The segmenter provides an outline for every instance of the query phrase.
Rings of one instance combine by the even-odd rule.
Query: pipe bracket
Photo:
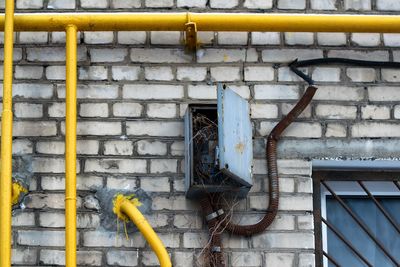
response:
[[[188,51],[195,52],[197,48],[197,26],[195,22],[188,21],[185,25],[186,29],[185,30],[185,44]]]

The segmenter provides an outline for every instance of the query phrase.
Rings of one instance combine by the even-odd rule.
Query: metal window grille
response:
[[[316,252],[316,266],[349,266],[343,263],[344,259],[340,257],[328,245],[329,238],[337,240],[341,248],[338,250],[346,250],[359,264],[356,266],[375,266],[379,267],[394,266],[400,266],[400,253],[397,249],[400,245],[400,194],[400,172],[369,172],[347,171],[318,171],[313,173],[314,203],[315,244]],[[375,215],[382,216],[378,219],[385,222],[390,230],[390,235],[391,243],[381,241],[383,238],[376,228],[372,229],[364,216],[360,216],[360,211],[357,211],[355,206],[349,204],[359,201],[368,201],[370,207],[377,211]],[[354,241],[354,232],[361,233],[374,245],[379,254],[385,260],[379,262],[371,261],[371,251],[362,248]],[[334,203],[352,223],[344,228],[338,227],[338,219],[334,220],[332,214],[333,210],[328,211],[327,201]],[[388,201],[395,204],[396,210],[388,209],[388,205],[383,205]],[[385,190],[373,187],[379,184],[384,185]],[[370,212],[364,210],[363,214]],[[353,231],[350,235],[348,230]],[[352,189],[357,188],[357,192]]]

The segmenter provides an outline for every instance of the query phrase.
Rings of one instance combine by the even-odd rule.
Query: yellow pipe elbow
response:
[[[156,255],[160,263],[161,267],[172,267],[170,257],[163,243],[146,219],[137,207],[139,203],[137,199],[133,199],[119,194],[115,197],[114,202],[114,207],[113,212],[121,219],[125,221],[129,218],[136,226],[142,234]]]

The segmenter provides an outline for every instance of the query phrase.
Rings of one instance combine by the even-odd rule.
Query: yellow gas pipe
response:
[[[1,158],[0,191],[0,243],[0,266],[6,267],[11,265],[11,219],[12,197],[12,122],[13,117],[12,108],[12,90],[13,68],[13,38],[14,32],[13,28],[14,4],[14,0],[7,0],[6,5],[4,41],[4,64],[3,97],[2,125],[1,130]]]
[[[172,266],[170,258],[167,251],[164,246],[162,242],[146,219],[139,210],[135,204],[135,199],[131,199],[127,197],[120,194],[115,197],[114,202],[114,206],[113,210],[120,220],[128,221],[128,218],[133,222],[142,234],[156,255],[160,263],[160,267],[170,267]]]
[[[189,16],[191,22],[195,23],[198,31],[243,31],[314,32],[375,32],[400,33],[400,16],[378,15],[334,15],[302,14],[263,14],[241,13],[190,13],[190,17],[187,13],[118,13],[32,14],[27,13],[14,15],[15,31],[67,31],[67,60],[66,133],[66,250],[67,267],[76,267],[76,103],[76,34],[78,30],[85,31],[185,31]],[[11,211],[12,139],[12,74],[13,22],[14,0],[6,0],[6,15],[0,15],[0,28],[5,30],[4,59],[4,76],[1,149],[0,214],[0,267],[6,267],[11,265]],[[127,208],[126,213],[135,216]]]
[[[65,182],[66,186],[65,199],[65,203],[66,247],[66,267],[75,267],[76,265],[76,212],[76,125],[77,121],[76,100],[77,70],[77,29],[75,25],[67,25],[66,28],[66,120],[65,143]]]

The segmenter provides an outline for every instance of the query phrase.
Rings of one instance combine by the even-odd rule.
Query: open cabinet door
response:
[[[252,186],[252,164],[253,158],[252,135],[252,127],[250,119],[250,112],[248,102],[237,94],[232,90],[221,84],[218,84],[218,101],[217,105],[218,113],[218,136],[219,150],[218,155],[219,165],[222,172],[231,177],[244,186]]]

